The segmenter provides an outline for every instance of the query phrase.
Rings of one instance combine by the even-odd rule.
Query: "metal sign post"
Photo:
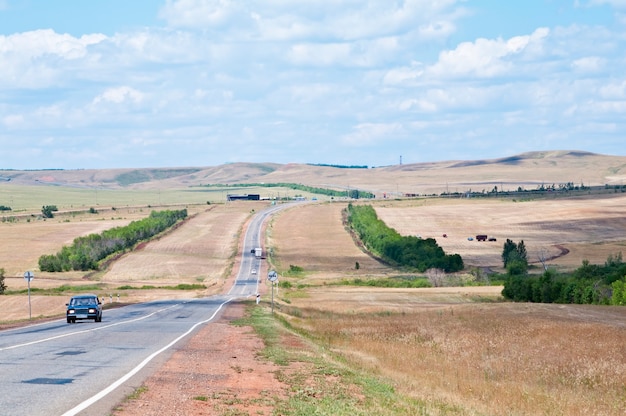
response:
[[[278,278],[277,272],[274,270],[272,270],[268,272],[268,279],[270,282],[272,286],[272,296],[271,300],[272,304],[272,308],[271,309],[273,315],[274,309],[274,285]]]
[[[29,320],[32,319],[31,305],[30,288],[30,283],[34,278],[34,274],[30,271],[26,271],[24,274],[24,278],[28,283],[28,293],[29,313]]]

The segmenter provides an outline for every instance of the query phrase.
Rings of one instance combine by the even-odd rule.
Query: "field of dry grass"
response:
[[[35,278],[31,283],[31,288],[54,288],[63,285],[77,286],[98,284],[101,289],[96,292],[110,301],[109,295],[113,295],[113,301],[117,301],[117,294],[121,293],[120,301],[146,301],[165,296],[170,298],[203,295],[219,292],[232,272],[237,253],[238,238],[241,228],[253,210],[265,205],[264,203],[232,203],[187,207],[191,218],[174,232],[142,246],[142,248],[120,258],[105,271],[96,273],[73,272],[61,273],[44,273],[37,271],[37,262],[40,255],[57,253],[63,245],[69,245],[78,236],[100,232],[104,229],[126,225],[131,221],[143,218],[149,214],[150,209],[117,209],[112,219],[110,212],[93,215],[66,216],[60,215],[52,219],[36,221],[1,224],[3,243],[0,247],[0,267],[5,268],[8,290],[25,290],[28,284],[23,277],[24,270],[34,270]],[[58,315],[63,314],[68,295],[55,296],[38,295],[34,293],[31,297],[32,317]],[[0,322],[29,318],[29,311],[26,295],[16,296],[0,296]],[[194,292],[171,290],[133,290],[115,291],[114,289],[123,286],[141,287],[147,285],[158,287],[174,286],[179,284],[205,284],[207,289],[198,293]]]
[[[347,202],[335,201],[304,205],[278,213],[266,229],[271,265],[281,273],[281,281],[305,284],[301,289],[280,289],[277,299],[279,313],[354,366],[390,379],[399,391],[427,403],[433,414],[471,414],[619,415],[626,413],[626,349],[626,309],[617,307],[512,304],[500,301],[500,287],[415,289],[354,288],[329,285],[340,279],[393,276],[399,272],[376,261],[357,247],[343,226],[341,213]],[[583,259],[602,264],[609,254],[619,253],[626,245],[626,198],[619,193],[594,198],[568,198],[516,201],[501,199],[446,199],[378,200],[372,202],[382,220],[402,234],[436,238],[446,252],[460,254],[468,267],[499,268],[503,240],[525,241],[532,262],[542,253],[547,257],[557,256],[547,263],[562,270],[578,267]],[[124,285],[167,285],[202,282],[210,287],[198,295],[218,292],[233,271],[239,232],[252,210],[262,207],[267,202],[201,205],[190,210],[194,217],[178,230],[121,258],[104,272],[91,275],[88,281],[81,273],[47,274],[35,271],[39,255],[53,253],[79,236],[122,225],[148,214],[147,208],[126,208],[90,216],[86,214],[63,216],[48,221],[1,222],[0,266],[7,271],[9,290],[27,287],[22,275],[26,269],[35,269],[34,286],[41,287],[95,283],[103,285],[103,292]],[[597,183],[624,181],[624,158],[591,158],[581,167],[582,159],[572,155],[557,161],[537,157],[510,164],[483,163],[433,168],[401,166],[381,169],[331,171],[325,167],[285,166],[262,172],[265,181],[306,182],[311,185],[334,184],[344,188],[361,187],[382,192],[405,192],[454,185],[462,190],[479,186],[490,188],[504,179],[529,184],[579,179],[583,170]],[[0,296],[0,322],[27,317],[26,296]],[[62,313],[66,297],[34,296],[33,316]],[[129,300],[146,300],[156,297],[192,296],[196,293],[160,289],[124,291]],[[238,174],[236,166],[226,166],[221,169],[195,173],[189,181],[229,180]],[[493,235],[499,241],[480,243],[466,239],[477,234]],[[293,265],[304,269],[300,276],[289,278],[284,273]],[[158,185],[143,187],[159,197]],[[248,175],[243,181],[259,180]]]
[[[433,415],[519,415],[534,414],[557,415],[620,415],[626,413],[625,374],[626,309],[617,307],[562,305],[515,304],[502,302],[501,287],[482,287],[411,289],[363,288],[328,286],[334,279],[346,277],[372,277],[393,275],[394,271],[375,262],[350,242],[350,238],[341,225],[341,211],[346,204],[328,203],[283,212],[271,225],[270,234],[279,270],[286,271],[291,264],[304,268],[303,276],[282,279],[311,286],[304,289],[280,289],[279,311],[283,317],[335,353],[342,355],[352,366],[386,377],[402,393],[425,402]],[[382,219],[402,234],[436,238],[446,251],[461,254],[468,265],[499,269],[503,239],[524,240],[532,257],[541,249],[554,255],[562,254],[562,246],[570,252],[547,262],[553,267],[568,269],[578,267],[584,258],[602,264],[608,255],[621,252],[626,242],[626,197],[612,195],[595,199],[584,198],[514,202],[510,200],[417,200],[376,202],[374,206]],[[478,233],[490,234],[498,238],[497,243],[468,241],[467,237]],[[355,261],[362,266],[355,271]]]
[[[610,194],[604,196],[566,199],[560,198],[542,200],[516,201],[509,199],[488,200],[478,199],[465,199],[445,200],[435,199],[374,204],[380,219],[403,235],[419,235],[425,238],[435,238],[440,246],[448,253],[459,253],[467,266],[487,267],[496,268],[501,267],[502,244],[508,239],[518,242],[523,240],[526,246],[530,262],[539,264],[539,258],[555,257],[547,263],[555,268],[578,268],[585,258],[592,263],[603,264],[609,254],[616,254],[626,249],[626,196],[622,194]],[[467,237],[474,237],[478,234],[485,234],[497,238],[496,242],[485,242],[469,241]],[[569,252],[563,256],[564,248]]]
[[[626,309],[618,307],[496,303],[471,303],[472,299],[491,297],[490,292],[479,294],[479,288],[467,293],[455,291],[434,293],[428,291],[346,290],[320,290],[310,294],[310,298],[293,298],[289,305],[281,306],[281,312],[294,327],[302,329],[333,352],[344,356],[354,368],[360,368],[386,378],[402,393],[425,402],[432,415],[623,415],[626,411],[626,350],[622,347],[626,341]]]
[[[276,216],[271,222],[267,232],[268,247],[272,248],[274,264],[280,272],[288,271],[291,265],[302,267],[305,272],[307,280],[319,281],[354,276],[383,275],[393,272],[392,269],[376,261],[355,245],[351,237],[342,224],[342,210],[346,207],[346,203],[325,203],[321,204],[311,204],[283,211]],[[358,261],[359,269],[354,268]]]
[[[626,196],[611,194],[593,198],[553,199],[516,202],[509,199],[429,199],[365,202],[374,206],[380,219],[403,235],[418,235],[424,238],[434,238],[447,253],[462,255],[467,269],[478,267],[497,271],[502,269],[502,246],[507,238],[517,242],[524,240],[530,261],[540,267],[539,258],[553,258],[546,262],[553,268],[570,270],[580,266],[583,260],[602,265],[609,255],[621,253],[626,247]],[[319,205],[311,205],[282,213],[273,223],[270,229],[269,240],[276,253],[277,267],[282,271],[288,270],[290,264],[304,268],[307,280],[315,277],[328,279],[339,276],[368,276],[387,275],[395,272],[375,261],[353,244],[341,221],[341,211],[346,207],[346,203],[337,202]],[[478,234],[486,234],[497,238],[497,242],[480,242],[467,240]],[[355,270],[355,262],[360,264],[360,270]]]

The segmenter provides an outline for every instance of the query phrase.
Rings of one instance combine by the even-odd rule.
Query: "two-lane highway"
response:
[[[261,262],[249,251],[260,245],[262,224],[275,212],[287,206],[277,205],[257,213],[251,221],[245,236],[241,263],[237,279],[227,294],[200,299],[158,301],[105,310],[101,323],[86,322],[67,324],[64,319],[0,332],[0,414],[19,416],[96,414],[95,408],[101,409],[103,400],[134,377],[154,359],[191,334],[199,327],[211,321],[225,305],[234,299],[257,295]],[[252,274],[253,268],[258,274]]]

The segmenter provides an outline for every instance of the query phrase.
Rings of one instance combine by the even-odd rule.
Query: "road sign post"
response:
[[[34,278],[34,274],[30,271],[26,271],[24,274],[24,278],[28,283],[28,294],[29,314],[29,320],[32,319],[31,305],[30,288],[30,283]]]
[[[278,277],[278,273],[274,270],[272,270],[268,272],[268,279],[270,282],[272,286],[272,295],[271,300],[272,308],[271,306],[272,313],[273,315],[274,309],[274,285],[276,281],[277,283]]]

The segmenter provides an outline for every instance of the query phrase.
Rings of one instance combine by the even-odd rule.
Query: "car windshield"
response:
[[[88,298],[75,298],[74,300],[73,298],[70,304],[74,306],[89,305],[95,303],[92,299]]]

